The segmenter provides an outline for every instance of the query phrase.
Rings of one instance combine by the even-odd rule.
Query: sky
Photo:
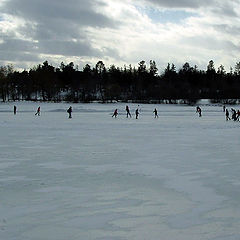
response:
[[[54,66],[58,67],[62,61],[66,64],[72,62],[81,69],[88,63],[93,68],[100,59],[107,67],[113,64],[119,67],[126,65],[138,66],[139,62],[143,60],[149,65],[150,60],[154,60],[160,72],[164,70],[168,62],[173,63],[179,68],[187,61],[192,66],[197,65],[199,69],[205,70],[210,60],[213,60],[216,69],[222,64],[227,72],[240,61],[240,0],[123,0],[119,1],[113,0],[19,0],[0,0],[0,66],[11,64],[17,69],[28,69],[47,61]]]

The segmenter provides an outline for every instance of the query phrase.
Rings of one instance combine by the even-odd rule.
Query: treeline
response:
[[[112,65],[107,69],[101,60],[93,67],[87,64],[80,71],[72,62],[66,65],[63,63],[58,67],[51,66],[47,61],[27,71],[15,71],[12,66],[0,66],[0,100],[5,101],[27,100],[36,101],[59,101],[88,102],[96,100],[104,102],[113,100],[150,102],[153,101],[161,103],[162,101],[173,103],[180,99],[186,103],[194,103],[199,99],[210,99],[214,102],[235,103],[239,101],[240,97],[240,62],[235,64],[237,65],[227,73],[222,65],[215,69],[214,63],[211,59],[206,67],[206,71],[197,69],[197,66],[191,66],[187,63],[177,70],[175,64],[168,64],[162,74],[158,74],[158,69],[155,62],[151,60],[148,66],[145,61],[140,61],[137,67],[127,66],[120,68]]]

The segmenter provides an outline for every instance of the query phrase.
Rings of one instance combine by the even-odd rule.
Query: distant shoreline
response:
[[[219,106],[226,105],[235,105],[240,104],[240,99],[218,99],[220,100],[212,99],[206,99],[192,100],[192,101],[188,99],[176,99],[150,100],[109,100],[101,101],[103,100],[85,101],[44,101],[40,99],[38,100],[34,100],[30,99],[32,100],[13,100],[1,101],[1,103],[11,103],[26,102],[47,103],[60,103],[79,104],[90,104],[94,103],[105,104],[124,103],[129,104],[167,104],[173,105],[171,104],[184,105],[193,105],[191,106],[198,105],[221,105]]]

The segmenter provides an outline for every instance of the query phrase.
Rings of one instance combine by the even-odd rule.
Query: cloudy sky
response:
[[[87,63],[93,66],[101,59],[107,66],[114,64],[120,67],[131,64],[136,67],[141,60],[147,61],[155,60],[160,72],[165,68],[168,62],[173,63],[180,68],[185,62],[189,62],[192,66],[196,65],[201,69],[205,70],[209,61],[213,60],[216,68],[222,63],[227,71],[240,61],[240,0],[107,0],[0,0],[0,65],[13,64],[15,68],[28,69],[46,60],[54,66],[59,66],[61,62],[68,63],[72,61],[81,68]]]

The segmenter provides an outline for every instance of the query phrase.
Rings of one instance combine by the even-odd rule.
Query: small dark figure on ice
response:
[[[14,105],[14,115],[16,115],[17,111],[17,107]]]
[[[237,120],[239,121],[240,114],[240,110],[238,110],[236,114]]]
[[[158,113],[156,107],[153,112],[155,116],[155,118],[158,118]]]
[[[196,108],[196,112],[199,113],[199,117],[203,116],[202,115],[202,111],[200,107],[198,105]]]
[[[69,118],[72,118],[72,107],[70,106],[67,111],[69,115]]]
[[[131,119],[131,114],[128,106],[126,106],[127,117],[127,119],[129,115]]]
[[[116,118],[118,114],[118,110],[116,108],[113,114],[113,115],[111,116]]]
[[[36,113],[34,114],[40,116],[40,106],[39,106]]]
[[[226,108],[224,104],[223,106],[223,112],[227,111],[226,110]]]
[[[226,121],[231,120],[230,116],[229,118],[229,112],[227,108],[225,111],[226,119]]]
[[[138,119],[139,113],[138,107],[135,112],[136,118],[137,119]]]
[[[237,119],[237,114],[235,109],[231,108],[232,114],[232,120],[236,121]]]

